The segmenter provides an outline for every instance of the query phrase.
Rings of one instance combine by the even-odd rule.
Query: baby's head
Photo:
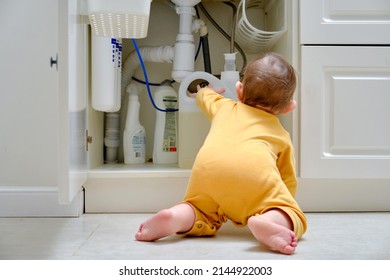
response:
[[[238,83],[236,87],[239,99],[244,103],[251,106],[260,108],[275,114],[283,114],[294,110],[296,103],[292,100],[296,85],[296,78],[294,68],[282,57],[275,53],[267,53],[252,62],[246,67],[242,83]]]

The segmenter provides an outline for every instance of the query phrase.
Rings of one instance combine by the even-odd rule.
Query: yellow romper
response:
[[[197,236],[214,235],[221,225],[229,219],[237,226],[245,226],[249,217],[266,212],[271,209],[279,209],[285,212],[291,219],[295,233],[299,239],[307,229],[306,219],[294,198],[296,192],[297,182],[295,174],[295,164],[293,147],[288,132],[282,127],[277,116],[239,102],[224,97],[208,88],[204,88],[197,93],[197,104],[211,122],[211,127],[207,137],[195,160],[184,200],[188,204],[193,207],[196,217],[194,227],[184,234]]]

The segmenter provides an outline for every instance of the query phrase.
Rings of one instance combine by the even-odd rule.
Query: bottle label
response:
[[[132,149],[135,158],[140,158],[145,157],[145,145],[146,141],[144,133],[141,132],[143,131],[140,131],[135,134],[132,139]]]
[[[164,133],[163,144],[162,148],[163,152],[176,152],[177,150],[177,134],[176,127],[177,129],[176,118],[176,112],[166,112],[165,125]],[[177,97],[175,96],[165,96],[163,99],[164,104],[166,109],[176,109],[177,107]]]

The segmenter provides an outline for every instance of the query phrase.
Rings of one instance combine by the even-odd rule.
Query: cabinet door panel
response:
[[[350,44],[367,45],[390,44],[390,1],[386,0],[372,0],[368,1],[358,0],[301,0],[300,11],[301,44]]]
[[[300,172],[302,177],[307,178],[390,178],[390,127],[389,123],[390,115],[390,47],[336,47],[324,46],[322,47],[302,47],[302,54],[301,117],[301,165]]]
[[[0,112],[0,186],[55,186],[57,182],[56,172],[57,144],[57,111],[56,107],[58,90],[58,76],[55,66],[50,68],[50,57],[55,59],[58,48],[57,12],[58,6],[57,1],[47,0],[30,1],[26,0],[1,0],[0,5]]]
[[[66,1],[59,1],[59,50],[58,59],[59,63],[58,67],[59,75],[59,126],[58,173],[59,201],[66,204],[71,202],[80,191],[87,178],[86,130],[87,119],[86,120],[88,85],[87,53],[88,45],[87,27],[80,16],[79,7],[81,1],[75,0],[68,0]]]

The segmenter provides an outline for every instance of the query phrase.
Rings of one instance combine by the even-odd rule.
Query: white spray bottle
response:
[[[145,163],[145,154],[146,134],[145,129],[140,123],[139,118],[139,114],[140,106],[137,86],[131,83],[130,83],[126,90],[129,95],[128,104],[128,108],[126,120],[125,129],[123,135],[123,144],[124,160],[125,164],[140,164]]]
[[[154,139],[153,158],[153,163],[158,164],[172,164],[178,162],[177,143],[177,112],[168,112],[156,111],[156,118]],[[163,109],[177,109],[178,95],[171,85],[170,80],[165,80],[159,88],[155,92],[154,97],[154,101],[157,107]]]

